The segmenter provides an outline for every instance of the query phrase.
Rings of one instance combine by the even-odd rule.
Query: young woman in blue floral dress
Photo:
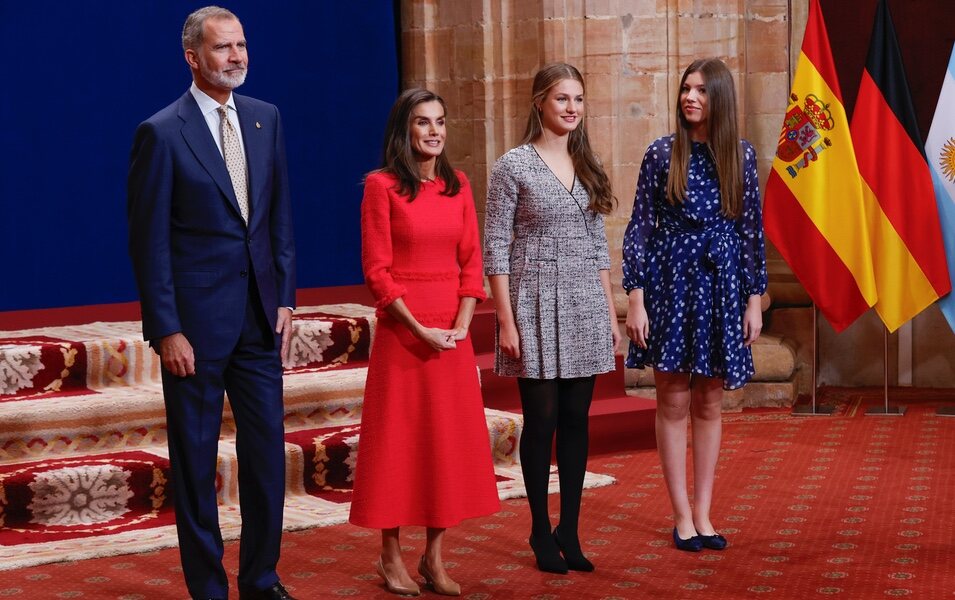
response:
[[[762,327],[760,296],[766,291],[767,279],[755,152],[751,144],[738,136],[736,92],[730,72],[718,58],[693,61],[682,76],[676,107],[676,133],[657,139],[648,148],[640,170],[632,216],[624,239],[624,286],[629,298],[627,329],[631,342],[626,365],[630,367],[653,367],[657,393],[656,438],[674,516],[673,540],[679,550],[724,549],[728,541],[714,529],[710,516],[715,470],[721,442],[721,408],[723,391],[742,387],[754,372],[750,345],[758,338]],[[688,492],[686,467],[687,419],[691,420],[694,493],[692,507]]]

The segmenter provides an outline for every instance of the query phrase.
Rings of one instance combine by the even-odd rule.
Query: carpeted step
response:
[[[157,386],[113,389],[109,393],[68,397],[57,401],[0,403],[0,462],[42,457],[48,458],[116,450],[128,450],[164,443],[166,439],[165,411],[161,388]],[[360,417],[367,367],[299,374],[285,377],[285,422],[287,428],[316,427]],[[234,435],[234,420],[227,401],[223,416],[222,432],[227,436]]]
[[[503,411],[520,412],[521,408],[516,379],[512,377],[504,377],[494,374],[494,365],[495,357],[493,351],[476,354],[476,360],[480,375],[482,394],[485,407]]]
[[[496,319],[495,306],[492,298],[486,301],[478,304],[475,310],[469,330],[474,350],[476,354],[493,353],[496,346]]]
[[[119,321],[39,328],[0,332],[0,402],[57,398],[101,392],[113,388],[124,388],[160,383],[160,359],[143,340],[140,321]],[[331,305],[303,307],[297,310],[289,364],[285,365],[288,373],[333,368],[351,361],[367,359],[375,321],[373,308],[356,304]]]
[[[171,496],[173,489],[166,444],[154,444],[134,449],[0,464],[0,556],[27,554],[52,540],[73,544],[80,550],[84,539],[101,540],[105,534],[117,543],[117,552],[135,551],[128,548],[139,543],[140,532],[148,530],[151,537],[157,528],[174,524]],[[286,434],[287,503],[285,528],[297,529],[346,521],[352,486],[352,475],[359,446],[359,419],[356,413],[337,424],[289,430]],[[520,416],[489,409],[485,412],[500,494],[505,498],[521,494],[517,447],[521,424]],[[238,536],[238,470],[234,438],[223,437],[219,444],[217,487],[223,528]]]
[[[5,376],[0,402],[0,461],[130,449],[165,442],[165,412],[159,377],[159,359],[140,338],[138,322],[97,323],[0,333],[0,372]],[[318,426],[360,413],[368,354],[374,327],[373,309],[362,305],[343,304],[300,308],[297,312],[290,361],[286,366],[285,399],[287,427]],[[227,407],[222,431],[228,436],[234,432],[233,418]]]
[[[624,356],[616,355],[616,370],[609,373],[598,375],[595,385],[594,396],[590,411],[590,452],[595,455],[640,449],[655,448],[655,420],[656,402],[654,398],[641,397],[628,395],[624,383],[625,372],[623,364]]]
[[[656,403],[653,397],[628,396],[624,381],[623,356],[616,357],[617,367],[614,372],[597,375],[590,413],[590,453],[595,454],[611,453],[630,449],[655,448],[654,426]],[[477,360],[481,373],[482,393],[486,407],[518,413],[522,412],[516,378],[499,376],[493,373],[494,357],[493,352],[478,355]]]
[[[172,495],[158,357],[141,341],[138,321],[122,321],[0,332],[0,421],[5,425],[0,431],[0,568],[104,555],[145,551],[176,544],[171,500]],[[298,308],[291,360],[284,380],[287,477],[286,530],[343,522],[347,517],[369,350],[374,333],[374,310],[366,306],[345,303]],[[500,496],[506,498],[523,495],[518,450],[522,419],[518,414],[489,408],[485,410]],[[219,449],[217,480],[221,524],[225,539],[237,538],[240,531],[234,425],[227,401]],[[483,307],[476,318],[475,345],[493,349],[493,311]],[[608,485],[614,478],[588,473],[585,486]],[[556,473],[551,475],[552,492],[557,488]]]
[[[652,448],[656,448],[655,431],[656,399],[649,397],[626,395],[597,401],[592,404],[590,415],[590,454],[595,455],[604,455]]]

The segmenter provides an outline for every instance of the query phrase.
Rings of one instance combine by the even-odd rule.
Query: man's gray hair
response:
[[[190,14],[187,18],[184,25],[182,33],[182,42],[183,50],[192,49],[198,49],[203,40],[203,26],[205,21],[210,18],[223,19],[233,19],[238,20],[235,14],[227,9],[217,6],[208,6],[199,9]]]

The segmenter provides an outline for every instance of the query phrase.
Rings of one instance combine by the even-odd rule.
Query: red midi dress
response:
[[[412,202],[397,192],[395,177],[379,172],[366,177],[362,207],[362,261],[366,282],[375,298],[378,320],[368,368],[349,522],[360,526],[382,529],[411,525],[441,528],[456,525],[463,519],[490,514],[500,508],[476,364],[470,335],[451,350],[436,351],[419,339],[383,309],[401,297],[411,313],[424,326],[452,329],[461,297],[486,298],[476,216],[470,184],[462,172],[457,172],[463,187],[453,198],[439,194],[444,188],[443,180],[422,183],[417,197]]]

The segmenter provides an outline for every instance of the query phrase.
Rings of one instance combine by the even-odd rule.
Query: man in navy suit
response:
[[[190,14],[183,29],[184,54],[193,76],[193,84],[183,96],[142,123],[135,133],[128,177],[129,247],[141,299],[144,337],[161,356],[176,518],[184,576],[192,598],[228,598],[228,580],[222,565],[223,545],[217,517],[216,486],[217,452],[225,390],[235,418],[242,525],[238,581],[241,600],[291,598],[277,577],[285,488],[285,466],[281,361],[287,357],[295,295],[294,249],[284,139],[278,110],[272,105],[231,92],[245,80],[249,60],[243,29],[236,16],[223,8],[207,7]]]

